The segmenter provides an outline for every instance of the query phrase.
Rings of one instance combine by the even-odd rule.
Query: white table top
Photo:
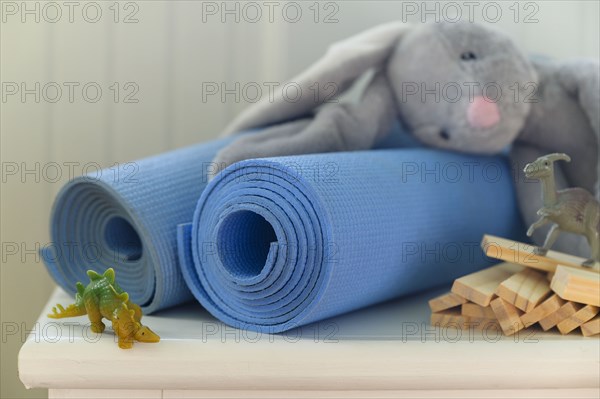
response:
[[[195,302],[145,317],[142,321],[161,336],[161,342],[156,344],[135,343],[132,350],[119,349],[108,323],[106,332],[100,337],[90,331],[87,316],[58,320],[49,319],[45,316],[56,303],[66,305],[74,301],[63,290],[56,289],[40,318],[35,333],[29,336],[19,355],[19,373],[21,379],[28,388],[83,389],[105,388],[110,389],[294,390],[461,389],[499,389],[600,388],[600,338],[583,338],[579,333],[562,336],[556,331],[547,333],[537,330],[522,332],[512,337],[502,337],[452,329],[435,329],[428,325],[429,315],[427,300],[441,293],[437,291],[398,300],[311,325],[282,335],[268,335],[234,329],[217,321]]]

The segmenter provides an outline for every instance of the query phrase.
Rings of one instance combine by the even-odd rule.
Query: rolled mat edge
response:
[[[230,138],[182,148],[102,170],[95,174],[75,178],[63,186],[55,200],[51,212],[50,231],[51,243],[39,251],[49,273],[56,283],[73,296],[75,292],[75,283],[80,281],[86,284],[89,280],[85,272],[89,269],[101,272],[110,267],[115,268],[118,283],[128,292],[132,301],[140,305],[146,314],[185,302],[193,299],[181,274],[178,264],[176,229],[178,224],[189,221],[193,214],[199,196],[208,182],[208,172],[215,154],[235,138]]]

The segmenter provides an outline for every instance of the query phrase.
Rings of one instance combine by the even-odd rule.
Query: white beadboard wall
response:
[[[54,103],[10,99],[1,103],[1,149],[3,168],[11,162],[30,169],[37,163],[55,162],[62,166],[62,178],[51,182],[31,176],[3,176],[1,199],[1,230],[3,243],[17,243],[20,251],[15,255],[3,254],[1,273],[2,322],[24,322],[31,326],[53,286],[38,258],[22,251],[48,242],[48,220],[53,197],[68,178],[66,162],[79,162],[74,174],[82,174],[82,165],[92,162],[104,167],[213,138],[246,103],[229,100],[223,103],[216,95],[202,102],[202,82],[214,82],[218,84],[281,82],[299,72],[321,55],[330,43],[380,23],[400,19],[408,1],[320,1],[315,5],[320,11],[319,22],[313,21],[315,1],[298,1],[304,16],[296,23],[288,23],[276,12],[273,24],[264,17],[257,24],[242,20],[236,24],[230,15],[224,24],[217,15],[202,20],[202,10],[206,5],[236,7],[235,1],[219,2],[137,0],[133,1],[97,1],[103,12],[100,22],[88,23],[76,10],[73,24],[64,19],[58,22],[34,21],[30,15],[25,22],[5,11],[6,3],[44,7],[47,1],[2,2],[1,49],[1,81],[28,84],[54,82],[98,83],[103,91],[102,99],[96,103],[84,102],[78,89],[73,103],[64,100]],[[492,2],[501,6],[504,14],[495,25],[511,34],[526,51],[558,57],[599,57],[599,1],[520,1],[478,2],[480,9]],[[2,397],[44,397],[45,391],[24,392],[16,375],[16,356],[21,343],[20,337],[9,336],[2,345]],[[123,103],[127,81],[138,85],[137,103]],[[114,103],[109,87],[115,82],[119,83],[119,100]],[[537,23],[524,23],[523,18],[535,9]],[[325,16],[333,11],[338,23],[322,23]],[[135,11],[136,23],[122,23],[125,16]],[[119,8],[119,22],[113,22],[114,12],[108,7]],[[514,22],[514,5],[520,10],[519,21]],[[475,12],[476,21],[483,21],[482,12]],[[419,22],[420,14],[408,19]],[[265,13],[264,1],[258,4]],[[277,2],[281,9],[287,2]],[[421,1],[412,4],[422,7]]]

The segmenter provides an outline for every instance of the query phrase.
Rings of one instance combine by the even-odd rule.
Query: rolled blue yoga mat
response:
[[[179,254],[183,275],[194,296],[217,318],[235,327],[270,333],[278,332],[449,282],[460,276],[491,264],[478,247],[482,236],[486,233],[512,238],[522,238],[523,228],[515,201],[510,168],[504,157],[471,156],[441,151],[420,148],[324,154],[249,160],[230,166],[207,185],[199,200],[191,223],[181,225],[178,230]]]
[[[215,153],[232,139],[228,139],[193,146],[137,161],[123,164],[116,168],[108,169],[72,180],[61,191],[55,201],[51,217],[51,244],[41,251],[49,272],[58,284],[74,296],[76,281],[89,282],[85,270],[92,269],[102,272],[109,267],[115,268],[117,280],[133,301],[141,305],[145,312],[151,312],[193,299],[179,271],[177,255],[176,228],[179,223],[188,222],[191,218],[198,199],[208,180],[206,176]]]
[[[503,157],[474,157],[422,149],[409,149],[315,155],[248,161],[238,164],[216,179],[198,203],[207,182],[206,174],[217,151],[232,139],[191,146],[72,180],[58,194],[51,214],[51,244],[41,251],[48,270],[57,283],[74,296],[76,281],[87,282],[86,269],[101,271],[114,266],[120,284],[148,313],[193,299],[186,282],[196,298],[216,316],[229,324],[261,331],[276,332],[449,281],[459,275],[488,265],[477,247],[483,232],[511,237],[522,236],[509,171]],[[397,125],[390,137],[390,145],[416,145]],[[440,166],[440,182],[427,170]],[[453,175],[454,162],[462,175],[458,180]],[[192,237],[191,220],[197,207]]]

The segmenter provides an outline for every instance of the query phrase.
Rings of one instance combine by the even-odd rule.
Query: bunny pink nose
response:
[[[475,96],[473,101],[469,106],[467,112],[468,123],[473,127],[480,128],[488,128],[493,126],[499,122],[500,118],[499,110],[497,104],[488,99],[483,96]]]

